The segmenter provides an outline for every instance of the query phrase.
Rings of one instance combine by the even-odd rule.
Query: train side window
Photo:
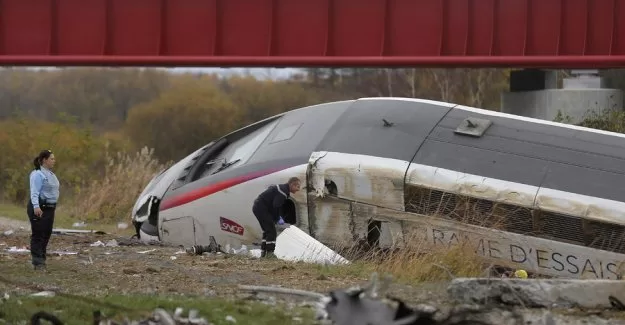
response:
[[[292,138],[303,124],[304,123],[299,123],[284,128],[277,133],[276,134],[271,140],[268,144],[271,144],[279,142],[288,140]]]

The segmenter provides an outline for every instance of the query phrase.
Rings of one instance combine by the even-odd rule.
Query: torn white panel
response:
[[[291,225],[282,231],[277,238],[276,245],[275,254],[278,258],[289,261],[299,261],[311,263],[328,264],[346,264],[350,262],[346,259],[310,236],[303,231],[296,227]]]
[[[501,180],[430,166],[412,163],[408,170],[407,184],[444,191],[461,195],[536,209],[606,222],[610,222],[625,225],[625,203],[617,201],[599,198],[573,193]]]
[[[309,182],[313,185],[314,192],[312,188],[307,190],[311,193],[315,192],[314,193],[316,197],[323,197],[328,194],[328,192],[325,186],[325,182],[323,173],[314,173],[308,177]],[[308,164],[310,169],[315,170],[316,168],[317,162],[328,153],[325,151],[318,152],[313,152],[309,158]]]
[[[336,186],[339,197],[372,204],[402,211],[404,210],[404,178],[409,162],[401,160],[363,155],[332,152],[316,152],[311,155],[309,162],[311,172],[309,179],[316,191],[317,196],[325,196],[325,181],[332,181]]]

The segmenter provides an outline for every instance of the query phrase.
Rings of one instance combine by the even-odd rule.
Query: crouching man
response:
[[[263,233],[261,247],[261,257],[273,257],[274,255],[277,234],[276,223],[280,220],[281,216],[282,206],[290,196],[300,190],[301,183],[298,177],[291,177],[287,183],[271,185],[256,198],[252,207],[252,211],[259,223]]]

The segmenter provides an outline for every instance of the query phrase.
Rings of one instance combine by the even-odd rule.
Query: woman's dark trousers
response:
[[[43,213],[39,218],[34,213],[34,209],[32,204],[29,200],[27,208],[27,212],[31,226],[31,233],[30,248],[32,260],[32,264],[36,267],[45,266],[46,262],[47,248],[52,232],[53,228],[55,213],[55,208],[49,208],[45,207],[41,208]]]

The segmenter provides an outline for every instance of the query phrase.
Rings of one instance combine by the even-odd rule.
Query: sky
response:
[[[259,79],[271,79],[276,80],[288,78],[295,73],[301,72],[301,70],[296,68],[217,68],[195,67],[197,68],[189,67],[182,67],[178,68],[155,68],[158,69],[164,69],[175,73],[178,72],[182,73],[186,72],[209,73],[218,73],[219,75],[226,76],[233,74],[250,74]],[[54,67],[29,67],[26,69],[34,69],[38,70],[45,69],[57,69]]]
[[[300,69],[294,68],[188,68],[172,68],[166,69],[175,72],[189,72],[212,73],[217,73],[221,75],[227,75],[235,73],[241,74],[245,74],[249,73],[259,79],[283,79],[289,77],[295,73],[299,72]]]

